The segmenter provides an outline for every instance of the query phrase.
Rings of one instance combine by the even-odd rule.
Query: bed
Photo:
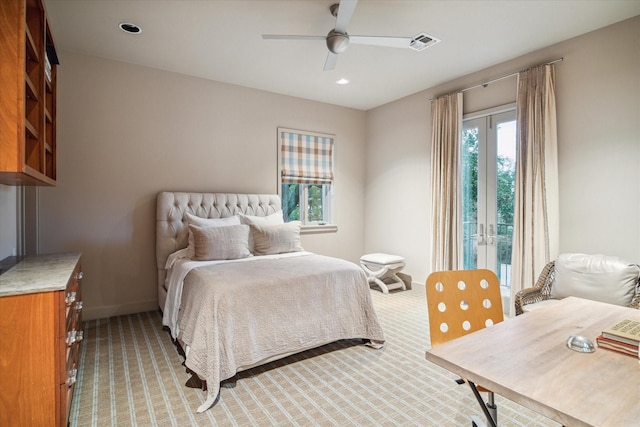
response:
[[[185,366],[207,384],[207,398],[196,411],[203,412],[214,404],[220,391],[220,382],[234,376],[237,372],[338,340],[359,338],[375,349],[383,346],[384,336],[372,303],[369,286],[363,270],[354,263],[305,251],[299,241],[300,223],[282,221],[280,200],[277,195],[213,193],[161,192],[157,198],[156,243],[159,306],[163,313],[163,324],[169,328],[173,339],[185,350]]]

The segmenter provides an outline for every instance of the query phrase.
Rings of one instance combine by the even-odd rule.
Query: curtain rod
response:
[[[510,74],[499,77],[483,83],[472,86],[446,94],[435,97],[428,100],[432,101],[435,99],[455,93],[464,92],[481,87],[485,88],[490,84],[512,77],[517,76],[520,72],[515,72]],[[563,57],[542,64],[536,65],[538,66],[554,64],[563,61]],[[532,66],[531,69],[537,66]]]

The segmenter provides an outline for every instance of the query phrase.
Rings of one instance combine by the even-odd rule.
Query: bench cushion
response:
[[[373,253],[364,255],[359,259],[363,262],[366,262],[381,265],[388,265],[400,263],[404,263],[405,259],[402,257],[396,255],[392,255],[383,253]]]

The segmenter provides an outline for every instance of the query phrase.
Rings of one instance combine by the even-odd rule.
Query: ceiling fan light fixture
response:
[[[330,52],[337,54],[344,52],[348,48],[349,44],[349,38],[348,34],[338,32],[332,29],[328,34],[326,38],[326,45]]]

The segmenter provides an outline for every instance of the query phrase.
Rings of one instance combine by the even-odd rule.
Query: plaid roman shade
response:
[[[333,180],[333,147],[334,137],[286,130],[280,130],[281,162],[281,178],[283,183],[322,184],[331,184]]]

